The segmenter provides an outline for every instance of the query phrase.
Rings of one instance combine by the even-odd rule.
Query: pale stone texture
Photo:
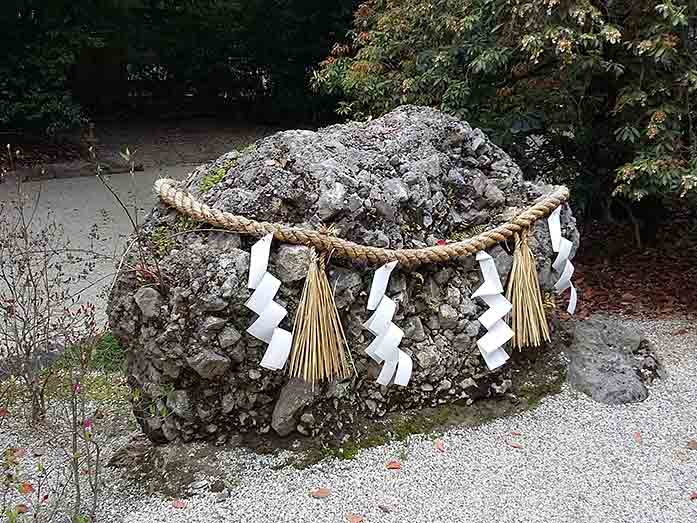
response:
[[[381,368],[363,352],[373,338],[361,325],[370,316],[365,305],[375,267],[334,257],[327,270],[355,365],[355,374],[340,383],[322,384],[301,401],[285,373],[258,367],[267,346],[245,332],[256,316],[243,305],[250,295],[247,285],[249,250],[256,238],[194,230],[174,237],[172,250],[158,260],[163,284],[143,287],[130,270],[122,272],[112,294],[109,309],[111,328],[129,350],[128,377],[130,386],[138,391],[133,409],[146,434],[155,441],[213,439],[235,432],[325,434],[340,436],[359,419],[383,417],[386,413],[500,394],[507,389],[509,366],[492,373],[486,369],[475,343],[484,332],[476,319],[485,309],[483,302],[469,298],[481,282],[475,257],[393,273],[387,294],[399,304],[394,322],[406,332],[401,348],[413,357],[414,371],[409,388],[382,387],[374,381]],[[505,221],[553,188],[524,181],[520,169],[478,129],[433,109],[405,106],[371,122],[349,123],[314,131],[283,131],[264,139],[243,153],[233,152],[195,170],[181,186],[210,206],[253,219],[310,228],[334,224],[338,236],[360,243],[393,248],[415,248],[435,245],[438,240],[468,236],[473,226],[493,227]],[[276,300],[287,308],[289,314],[280,326],[290,330],[303,284],[307,249],[274,243],[268,270],[284,282]],[[554,258],[545,220],[536,224],[530,244],[535,253],[543,287],[550,288],[555,279],[550,267]],[[145,222],[146,235],[162,228],[180,232],[182,223],[176,211],[159,204]],[[578,246],[578,230],[567,205],[562,210],[563,234]],[[198,188],[204,177],[223,166],[228,170],[223,180],[203,194]],[[490,250],[506,280],[510,258],[499,246]],[[159,421],[152,405],[168,406],[169,414]]]

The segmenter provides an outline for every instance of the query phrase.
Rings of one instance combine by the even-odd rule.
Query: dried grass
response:
[[[341,379],[349,376],[351,370],[347,359],[348,349],[344,331],[340,321],[333,294],[326,272],[326,258],[312,249],[308,273],[295,317],[293,336],[293,345],[290,357],[289,374],[310,383],[314,383],[337,378]]]
[[[512,267],[508,282],[506,297],[513,304],[510,325],[515,334],[512,341],[514,348],[533,347],[538,347],[545,341],[550,341],[549,329],[539,285],[535,260],[528,244],[528,230],[515,235],[515,249]]]

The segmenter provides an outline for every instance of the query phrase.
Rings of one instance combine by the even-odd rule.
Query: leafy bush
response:
[[[664,0],[601,1],[579,0],[436,0],[431,2],[371,0],[358,7],[349,43],[336,45],[312,79],[316,90],[344,97],[339,114],[356,117],[376,116],[404,103],[435,106],[466,119],[490,133],[494,139],[512,153],[529,175],[575,182],[578,190],[585,192],[588,206],[612,193],[635,200],[648,196],[685,195],[697,192],[697,165],[693,125],[697,72],[694,55],[696,9],[694,1]]]

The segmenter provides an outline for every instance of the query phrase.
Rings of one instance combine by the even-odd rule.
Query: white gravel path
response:
[[[688,499],[697,489],[697,450],[687,449],[688,440],[697,439],[697,326],[687,321],[632,322],[656,343],[658,352],[670,376],[655,385],[645,403],[622,406],[604,406],[568,389],[544,400],[536,410],[474,428],[454,429],[442,435],[445,451],[435,449],[432,435],[413,437],[407,441],[366,450],[350,461],[327,460],[304,470],[278,466],[285,456],[258,456],[242,449],[220,453],[220,465],[242,470],[228,499],[217,503],[214,494],[205,494],[186,500],[186,508],[173,508],[171,499],[141,496],[138,487],[113,478],[101,520],[111,523],[295,522],[345,522],[348,514],[361,515],[365,523],[418,522],[552,522],[642,522],[697,523],[697,500]],[[311,488],[328,487],[332,493],[322,500],[309,497]],[[400,459],[402,470],[386,470],[388,459]]]

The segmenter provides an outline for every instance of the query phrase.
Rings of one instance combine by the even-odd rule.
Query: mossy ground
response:
[[[349,439],[343,443],[326,441],[318,445],[308,439],[308,447],[292,456],[288,461],[288,465],[298,468],[305,468],[325,459],[354,459],[362,450],[390,443],[404,441],[414,435],[429,435],[435,439],[449,429],[456,427],[472,427],[491,422],[499,418],[513,415],[536,408],[545,397],[559,392],[566,378],[565,367],[556,349],[548,347],[514,354],[510,365],[511,389],[504,397],[479,399],[469,405],[459,402],[391,415],[382,420],[365,420],[357,425]]]

